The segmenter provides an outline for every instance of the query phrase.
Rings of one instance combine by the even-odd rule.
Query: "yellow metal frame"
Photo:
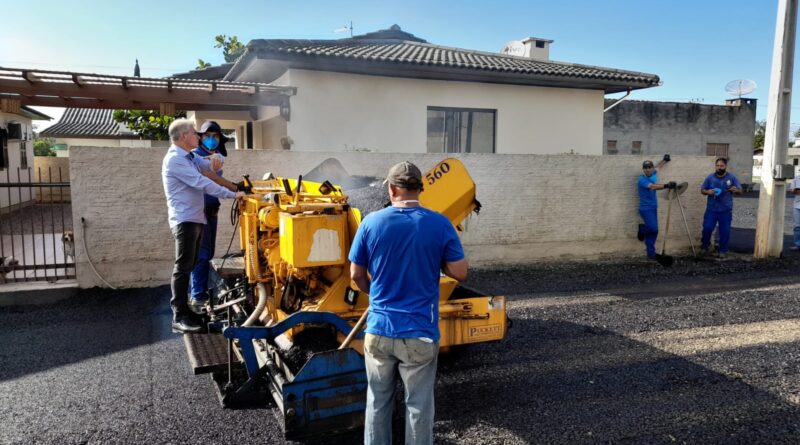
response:
[[[357,297],[351,305],[344,299],[349,289],[357,289],[349,277],[349,263],[347,253],[361,219],[360,211],[348,205],[346,196],[338,186],[330,186],[304,180],[298,191],[297,180],[279,178],[271,180],[253,182],[253,193],[245,198],[240,206],[240,245],[245,254],[245,271],[250,283],[264,283],[270,291],[266,297],[268,312],[260,318],[267,324],[282,320],[295,310],[332,312],[354,323],[368,306],[368,295],[353,290]],[[502,340],[507,330],[505,297],[500,296],[474,296],[450,299],[457,287],[457,281],[443,275],[440,281],[440,317],[441,347]],[[475,197],[475,185],[461,161],[450,158],[442,161],[424,175],[424,189],[420,197],[421,206],[443,213],[461,231],[460,223],[480,206]],[[361,352],[361,341],[352,344]],[[336,260],[334,252],[338,249],[340,256]],[[292,306],[290,311],[283,310],[288,306]]]

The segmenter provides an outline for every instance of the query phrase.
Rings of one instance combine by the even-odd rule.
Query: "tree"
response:
[[[156,111],[148,110],[115,110],[113,113],[113,119],[119,123],[123,123],[136,134],[140,136],[144,139],[157,140],[169,140],[168,129],[169,125],[177,118],[187,117],[185,111],[179,111],[173,116],[165,116]]]
[[[235,62],[247,47],[239,41],[237,36],[232,36],[218,35],[214,38],[217,43],[213,47],[223,49],[223,54],[224,58],[227,63]]]
[[[56,156],[56,154],[52,147],[55,145],[55,140],[51,138],[35,138],[34,141],[34,156],[45,156],[52,157]]]
[[[237,36],[216,35],[215,40],[217,43],[213,47],[223,49],[223,55],[226,63],[235,62],[246,49],[245,45],[240,42]],[[211,67],[211,63],[206,62],[202,59],[198,59],[196,70],[202,70]]]
[[[115,110],[113,113],[113,118],[116,122],[125,124],[131,131],[145,139],[158,140],[168,140],[168,130],[169,124],[176,118],[186,117],[186,113],[182,111],[173,116],[165,116],[156,111],[144,110]],[[213,47],[223,49],[223,55],[226,62],[234,62],[246,49],[245,45],[240,42],[237,36],[216,35],[215,40],[217,43]],[[200,70],[208,68],[213,65],[199,58],[196,69]]]
[[[763,149],[765,136],[766,122],[765,120],[759,120],[761,121],[756,121],[756,125],[753,144],[753,149]]]

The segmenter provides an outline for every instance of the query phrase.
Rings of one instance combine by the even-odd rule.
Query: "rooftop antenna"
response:
[[[353,35],[353,23],[351,20],[348,27],[348,25],[338,28],[333,31],[335,33],[347,32],[348,31],[350,32],[350,36],[352,39]]]
[[[740,98],[744,95],[746,95],[754,91],[757,86],[755,81],[747,79],[739,79],[728,82],[725,86],[725,91],[729,94],[736,97]]]

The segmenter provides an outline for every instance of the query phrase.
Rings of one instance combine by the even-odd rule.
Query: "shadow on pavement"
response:
[[[0,368],[0,381],[6,380],[129,349],[158,342],[173,337],[170,329],[169,286],[164,286],[153,289],[131,289],[112,291],[97,288],[80,291],[75,297],[52,304],[39,306],[21,306],[0,308],[0,361],[4,364]]]

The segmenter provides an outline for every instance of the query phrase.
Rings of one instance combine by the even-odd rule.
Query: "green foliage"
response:
[[[206,62],[202,59],[198,59],[197,67],[194,69],[198,70],[202,70],[208,68],[212,66],[210,63]]]
[[[34,156],[47,156],[52,157],[57,155],[52,148],[55,144],[55,140],[51,138],[35,138],[34,141]]]
[[[756,127],[754,136],[753,147],[755,149],[763,149],[765,136],[766,122],[765,120],[756,121]]]
[[[235,62],[238,57],[245,51],[246,47],[239,41],[237,36],[232,36],[218,35],[214,38],[217,43],[213,47],[223,49],[223,54],[224,58],[227,63]]]
[[[165,116],[156,111],[148,110],[115,110],[113,113],[113,119],[119,123],[123,123],[136,134],[144,139],[157,140],[169,140],[168,129],[169,125],[177,118],[187,117],[185,111],[178,111],[175,116]]]

